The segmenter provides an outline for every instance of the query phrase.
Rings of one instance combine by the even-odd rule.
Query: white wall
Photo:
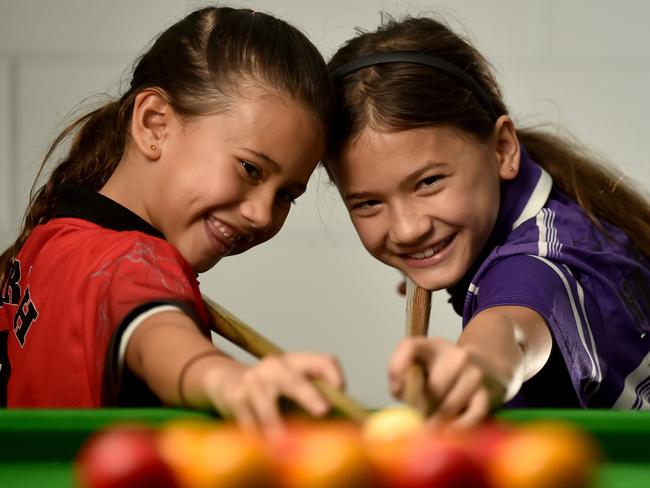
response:
[[[442,13],[473,40],[495,65],[511,110],[518,123],[547,121],[562,125],[623,168],[629,178],[650,189],[650,140],[646,118],[650,104],[650,32],[647,28],[650,4],[640,0],[603,1],[463,0],[440,2],[410,2],[262,0],[230,3],[273,13],[301,27],[328,58],[357,26],[372,28],[378,24],[380,9],[392,14]],[[306,349],[331,352],[339,355],[348,376],[348,391],[368,404],[376,406],[390,402],[385,375],[388,354],[403,334],[404,300],[395,293],[398,274],[364,254],[335,192],[321,173],[315,175],[306,196],[300,199],[282,232],[273,240],[241,256],[228,258],[201,278],[203,291],[287,349]],[[8,245],[17,232],[31,181],[48,143],[70,118],[71,110],[88,95],[103,91],[115,94],[128,79],[128,68],[153,35],[203,2],[163,0],[20,0],[0,0],[0,247]],[[431,329],[448,338],[457,337],[460,324],[446,303],[445,292],[434,294]]]

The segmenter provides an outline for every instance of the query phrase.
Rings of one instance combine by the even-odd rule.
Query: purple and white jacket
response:
[[[630,245],[628,237],[614,225],[603,223],[607,236],[591,222],[579,205],[556,188],[549,175],[522,150],[520,171],[516,179],[503,183],[500,209],[495,228],[482,255],[463,280],[449,290],[454,307],[463,317],[463,326],[480,311],[493,306],[513,305],[529,307],[545,318],[553,337],[553,350],[547,364],[537,375],[524,383],[519,393],[504,406],[523,407],[577,407],[627,409],[650,409],[650,321],[650,262]]]

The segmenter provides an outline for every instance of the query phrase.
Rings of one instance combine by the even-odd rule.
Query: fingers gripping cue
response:
[[[215,332],[247,352],[259,359],[271,355],[277,355],[284,354],[283,350],[260,334],[208,297],[203,296],[203,300],[215,323]],[[363,406],[342,392],[321,379],[312,379],[311,382],[314,386],[328,401],[338,411],[350,419],[359,422],[364,421],[367,416],[367,409]]]
[[[406,307],[406,336],[409,337],[421,336],[426,337],[428,332],[431,301],[431,292],[418,286],[408,278],[406,278],[406,292],[407,296]],[[407,404],[425,414],[430,413],[431,405],[425,392],[426,382],[426,372],[422,365],[414,364],[409,369],[407,373],[404,398]]]

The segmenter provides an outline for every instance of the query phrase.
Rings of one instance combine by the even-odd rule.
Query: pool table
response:
[[[160,408],[154,409],[39,410],[0,410],[0,487],[5,488],[19,487],[24,488],[36,487],[61,488],[73,486],[72,461],[77,450],[89,434],[109,424],[125,420],[142,421],[154,424],[177,418],[205,418],[208,414],[180,409]],[[597,488],[650,487],[650,412],[618,412],[606,410],[521,410],[501,411],[497,417],[508,421],[523,422],[540,419],[560,419],[570,421],[593,435],[601,445],[608,461],[599,469]]]

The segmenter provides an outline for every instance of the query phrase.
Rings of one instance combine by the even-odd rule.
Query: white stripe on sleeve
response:
[[[133,319],[125,328],[121,336],[118,351],[118,361],[117,365],[118,371],[118,378],[121,378],[126,359],[125,357],[128,344],[133,334],[139,325],[148,318],[158,313],[170,311],[182,311],[180,307],[174,305],[166,304],[164,305],[159,305],[147,310]]]
[[[565,275],[561,269],[553,263],[543,257],[532,255],[534,257],[548,265],[560,278],[565,288],[571,307],[577,331],[584,351],[589,359],[591,366],[591,371],[589,376],[590,382],[585,388],[585,392],[589,398],[597,391],[602,379],[602,374],[595,343],[586,311],[584,303],[584,293],[580,284],[573,276],[568,267],[564,266],[566,273],[574,279],[576,286],[578,297],[577,301],[581,309],[579,310],[571,287]]]
[[[617,400],[612,407],[614,409],[622,409],[629,410],[633,409],[650,410],[650,393],[647,387],[648,381],[650,377],[650,351],[640,362],[637,368],[626,377],[623,390]]]

